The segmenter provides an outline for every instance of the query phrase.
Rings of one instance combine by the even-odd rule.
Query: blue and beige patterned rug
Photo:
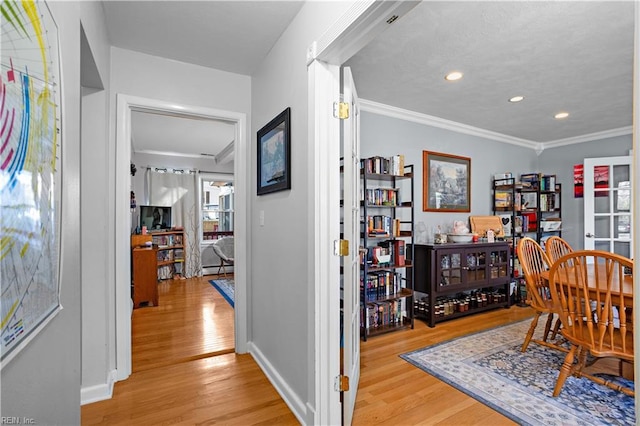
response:
[[[564,353],[531,342],[525,354],[520,349],[525,335],[530,324],[530,319],[400,355],[404,359],[419,368],[451,385],[522,425],[635,425],[634,399],[584,378],[568,377],[559,398],[553,398],[552,393],[559,370],[564,358]],[[538,329],[543,329],[545,317],[540,318]]]
[[[234,284],[234,280],[230,279],[218,279],[214,280],[209,280],[213,287],[217,289],[218,291],[231,306],[234,307],[234,295],[235,295],[234,291],[235,289]]]

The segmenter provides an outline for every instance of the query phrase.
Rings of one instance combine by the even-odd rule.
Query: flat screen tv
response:
[[[140,226],[141,230],[145,226],[148,231],[158,231],[171,229],[172,225],[171,216],[171,207],[165,206],[154,206],[150,205],[148,206],[140,206]]]

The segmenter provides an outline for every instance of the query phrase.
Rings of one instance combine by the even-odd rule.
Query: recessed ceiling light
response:
[[[521,101],[524,100],[524,96],[515,96],[511,98],[510,97],[509,102],[516,103]]]
[[[463,77],[463,73],[462,72],[454,71],[455,72],[451,72],[445,76],[445,80],[450,81],[455,81],[460,79]]]
[[[567,112],[562,112],[558,113],[554,116],[556,120],[557,119],[563,119],[568,117],[569,115],[569,113]]]

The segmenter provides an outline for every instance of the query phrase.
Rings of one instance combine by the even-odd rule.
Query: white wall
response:
[[[82,314],[82,347],[81,402],[85,403],[97,399],[102,399],[99,395],[110,394],[113,382],[111,373],[115,368],[114,359],[115,347],[108,342],[115,337],[114,328],[104,320],[114,308],[114,294],[108,291],[112,275],[108,268],[111,259],[109,247],[113,245],[113,228],[108,219],[108,181],[97,177],[108,175],[109,165],[107,159],[109,130],[107,126],[109,107],[108,103],[110,46],[107,37],[102,7],[88,9],[82,18],[82,25],[91,52],[82,51],[82,75],[94,73],[98,76],[100,88],[83,88],[81,102],[81,162],[80,191],[81,247],[95,247],[98,235],[105,250],[81,250]]]
[[[470,215],[492,215],[492,178],[495,173],[511,172],[517,177],[523,173],[539,172],[557,175],[557,183],[562,183],[562,202],[563,236],[575,249],[583,246],[583,201],[573,197],[573,165],[582,163],[585,158],[627,155],[632,145],[631,135],[547,149],[539,156],[531,149],[417,123],[363,111],[361,118],[361,153],[363,158],[379,155],[386,156],[405,153],[405,163],[415,165],[415,222],[424,222],[427,227],[450,226],[455,219],[467,222]],[[422,150],[432,151],[471,157],[471,213],[422,212]]]
[[[81,272],[79,258],[81,252],[80,203],[81,150],[80,131],[80,19],[86,19],[89,23],[101,18],[102,10],[98,3],[86,2],[48,2],[54,16],[59,32],[62,73],[61,86],[62,90],[61,155],[63,185],[62,208],[61,289],[62,311],[1,372],[1,398],[2,416],[15,416],[31,418],[38,424],[80,424],[81,344]],[[102,73],[108,60],[101,56],[102,32],[98,25],[86,34],[92,46],[96,48],[96,61]]]
[[[314,378],[313,343],[314,306],[314,284],[306,279],[311,275],[308,260],[310,222],[314,217],[314,212],[308,210],[312,195],[308,190],[311,180],[309,160],[308,113],[306,50],[352,4],[345,2],[307,2],[253,76],[252,89],[253,108],[252,113],[250,194],[252,209],[251,221],[252,239],[251,249],[253,282],[250,290],[250,328],[251,352],[268,371],[270,377],[300,421],[309,424],[313,422],[312,411],[314,407]],[[291,189],[256,197],[256,132],[287,107],[291,107],[291,152],[292,158]],[[260,225],[259,216],[264,211],[264,226]]]

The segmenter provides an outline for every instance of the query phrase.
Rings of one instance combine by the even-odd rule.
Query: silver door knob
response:
[[[587,233],[585,236],[588,238],[595,238],[595,235],[590,233]]]

